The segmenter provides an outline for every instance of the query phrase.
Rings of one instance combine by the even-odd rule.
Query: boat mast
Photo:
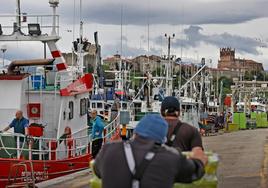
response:
[[[53,15],[52,30],[51,35],[54,36],[56,36],[57,35],[56,30],[56,8],[58,7],[59,1],[60,0],[49,0],[50,5],[53,9]]]
[[[20,31],[21,29],[21,13],[20,4],[20,0],[17,0],[16,3],[16,17],[17,31]]]
[[[83,29],[82,12],[82,0],[80,0],[80,10],[79,8],[80,14],[80,22],[79,35],[77,50],[77,55],[78,59],[77,63],[78,69],[80,74],[83,75],[84,73],[84,56],[88,54],[89,53],[85,52],[88,44],[87,40],[83,40]]]
[[[167,36],[167,34],[165,34],[166,39],[167,37],[168,43],[168,62],[166,68],[166,94],[167,96],[171,96],[172,95],[173,79],[173,68],[170,55],[171,41],[175,36],[174,32],[171,38],[171,36]]]
[[[121,20],[120,29],[120,56],[119,71],[120,71],[119,74],[119,83],[118,87],[120,92],[123,91],[124,91],[123,86],[123,78],[124,74],[122,72],[122,58],[123,42],[123,6],[121,3],[121,15],[120,20],[121,18],[120,22]],[[123,94],[122,92],[121,99],[121,106],[122,108],[122,104]]]
[[[148,2],[148,7],[149,11],[148,9],[147,22],[147,30],[148,42],[147,40],[148,44],[147,44],[148,49],[147,54],[148,52],[148,56],[147,63],[149,67],[150,65],[150,55],[149,57],[150,49],[150,19],[149,21],[150,15],[150,0]],[[150,74],[148,70],[147,75],[148,73],[147,77],[148,81],[147,98],[147,107],[149,110],[150,106],[150,87],[151,89],[150,84]]]
[[[83,23],[80,19],[80,32],[79,47],[78,51],[79,53],[79,62],[78,64],[80,73],[83,74],[83,69],[84,61],[83,63],[84,57],[84,55],[82,51],[83,49]]]

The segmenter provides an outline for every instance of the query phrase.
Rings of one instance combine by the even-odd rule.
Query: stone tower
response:
[[[235,59],[235,49],[229,48],[221,48],[220,51],[220,60],[223,61],[234,61]]]

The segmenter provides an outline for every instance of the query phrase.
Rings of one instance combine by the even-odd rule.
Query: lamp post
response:
[[[3,65],[2,66],[4,69],[4,65],[5,53],[7,50],[6,44],[5,46],[4,44],[1,48],[2,54],[3,52],[2,58],[3,62],[2,63]]]
[[[168,64],[166,70],[166,86],[167,92],[165,93],[169,96],[170,96],[172,92],[170,91],[172,91],[173,81],[173,63],[171,63],[170,51],[171,43],[171,39],[174,39],[175,38],[175,34],[173,32],[172,36],[165,34],[165,36],[168,41]]]

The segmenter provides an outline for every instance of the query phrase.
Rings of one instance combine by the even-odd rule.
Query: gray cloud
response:
[[[211,2],[204,2],[192,0],[185,1],[179,0],[171,0],[167,1],[153,0],[148,6],[148,2],[141,0],[136,0],[135,3],[126,1],[123,5],[118,1],[112,1],[102,0],[97,3],[85,5],[85,10],[84,15],[87,21],[96,23],[117,25],[121,24],[121,6],[123,6],[123,24],[140,25],[144,25],[148,23],[148,19],[151,24],[169,24],[173,25],[180,24],[228,24],[240,23],[259,18],[268,16],[266,8],[268,5],[268,1],[262,0],[258,0],[254,1],[250,0],[243,0],[231,1],[227,0]]]
[[[267,9],[268,5],[268,0],[235,0],[237,1],[225,0],[170,0],[166,1],[160,0],[137,0],[133,1],[119,0],[100,0],[96,1],[90,0],[83,0],[83,16],[85,23],[112,24],[111,31],[118,26],[112,26],[121,24],[121,6],[123,1],[123,24],[136,25],[143,25],[147,24],[149,19],[150,24],[162,24],[168,25],[187,24],[191,25],[212,24],[231,24],[244,22],[259,18],[267,17],[268,13]],[[192,26],[185,30],[186,40],[179,40],[173,41],[175,46],[180,47],[181,45],[186,48],[196,47],[203,43],[210,44],[219,47],[223,47],[230,46],[235,48],[238,52],[243,53],[260,54],[257,48],[261,46],[265,46],[262,41],[227,33],[209,35],[203,35],[201,27]],[[26,12],[30,14],[51,14],[51,9],[48,4],[48,0],[22,0],[22,12]],[[65,1],[61,0],[58,11],[61,17],[61,26],[68,25],[68,29],[73,22],[73,4],[74,0],[69,0]],[[7,51],[7,56],[11,59],[31,58],[42,57],[42,47],[40,47],[40,52],[33,52],[29,53],[29,48],[17,50],[17,49]],[[107,43],[102,42],[103,50],[103,56],[111,55],[120,50],[120,43],[108,45],[118,37],[111,34]],[[123,45],[123,56],[133,56],[143,54],[147,54],[147,50],[131,46]],[[4,6],[0,6],[0,14],[15,13],[15,0],[4,2]],[[135,40],[140,40],[140,44],[147,43],[147,35]],[[152,48],[150,53],[160,54],[158,48]],[[76,16],[79,17],[78,6],[79,1],[75,0],[76,4]],[[124,43],[131,44],[131,40],[127,40],[123,37]],[[160,37],[154,41],[161,45]],[[79,23],[76,17],[76,23]],[[157,28],[162,27],[158,25]],[[267,44],[267,39],[263,39],[265,40]]]
[[[176,39],[173,43],[172,41],[172,46],[175,47],[179,48],[180,47],[189,48],[193,47],[193,48],[197,47],[202,43],[213,45],[219,48],[226,47],[230,47],[235,48],[237,52],[243,53],[247,53],[256,55],[260,55],[260,52],[256,48],[263,47],[267,48],[267,45],[263,42],[259,40],[253,39],[255,38],[243,37],[238,35],[234,35],[227,33],[209,35],[205,35],[200,32],[203,30],[202,27],[198,26],[188,26],[190,27],[184,30],[184,34],[186,35],[186,39]],[[153,40],[159,45],[161,45],[162,36],[158,37]]]
[[[143,48],[138,48],[131,46],[127,45],[123,45],[122,55],[125,57],[134,57],[139,55],[148,54],[148,51]],[[104,57],[111,56],[117,53],[120,53],[120,43],[115,43],[117,44],[109,44],[102,47],[102,56]],[[150,55],[155,54],[155,55],[160,54],[161,50],[156,48],[151,47],[149,53]]]
[[[205,24],[230,24],[246,22],[258,18],[267,17],[268,15],[267,9],[268,5],[268,0],[238,0],[234,1],[228,0],[203,1],[191,0],[170,0],[166,1],[160,0],[137,0],[133,1],[113,0],[100,0],[96,1],[90,0],[83,1],[82,16],[87,23],[94,23],[116,25],[121,25],[121,6],[123,10],[123,25],[143,25],[147,24],[149,19],[150,24],[169,24],[173,25],[182,24],[196,25]],[[27,1],[22,1],[22,12],[27,12],[33,14],[46,12],[48,15],[52,12],[47,0],[29,0]],[[61,16],[61,20],[65,23],[69,24],[73,22],[73,15],[74,7],[73,0],[67,1],[60,1],[58,12]],[[0,13],[15,13],[15,1],[5,1],[5,6],[0,6]],[[76,1],[76,16],[79,17],[79,1]]]
[[[11,43],[7,44],[7,50],[5,56],[10,61],[22,59],[35,59],[42,58],[44,57],[43,52],[43,45],[38,43],[35,43],[27,44],[24,42],[22,42],[19,46],[19,48],[15,43]],[[47,54],[49,58],[50,56],[49,51],[47,47]]]

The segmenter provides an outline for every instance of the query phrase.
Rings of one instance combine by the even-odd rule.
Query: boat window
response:
[[[82,116],[86,114],[87,112],[86,113],[87,109],[87,102],[85,98],[84,98],[80,100],[80,115]]]
[[[86,103],[87,107],[86,107],[88,111],[88,108],[90,108],[90,102],[89,98],[86,98]]]
[[[69,104],[69,120],[73,119],[74,105],[73,101],[70,101]]]
[[[123,105],[122,103],[123,109],[127,109],[127,103],[123,103]]]
[[[64,110],[63,115],[63,120],[67,119],[66,118],[66,112]]]
[[[97,108],[103,108],[103,107],[102,103],[97,103]]]

